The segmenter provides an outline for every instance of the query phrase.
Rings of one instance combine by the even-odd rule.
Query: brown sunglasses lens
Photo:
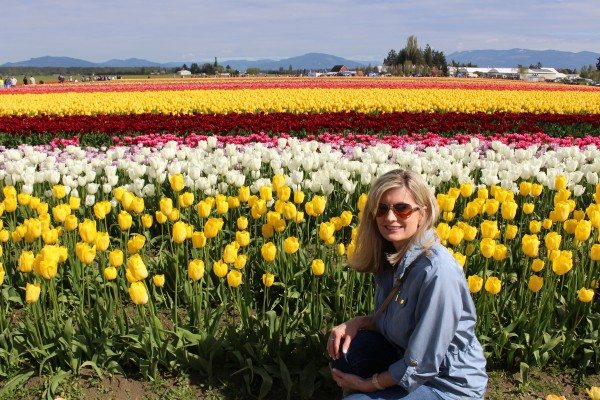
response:
[[[393,212],[398,218],[405,219],[409,217],[414,211],[418,210],[418,207],[412,208],[409,204],[405,203],[398,203],[391,205],[380,203],[377,209],[376,215],[380,217],[386,215],[389,211],[391,207]]]

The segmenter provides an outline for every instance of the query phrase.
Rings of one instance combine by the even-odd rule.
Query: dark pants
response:
[[[365,378],[369,378],[374,374],[386,371],[390,365],[401,358],[401,354],[397,348],[385,339],[386,338],[377,331],[365,330],[359,330],[356,336],[351,342],[350,346],[346,354],[342,353],[340,357],[332,362],[332,367],[346,373],[350,373]]]

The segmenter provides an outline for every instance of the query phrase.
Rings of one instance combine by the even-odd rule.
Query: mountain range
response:
[[[449,64],[452,60],[462,63],[471,63],[480,67],[516,67],[520,65],[527,66],[540,63],[546,67],[579,69],[584,66],[597,64],[600,53],[586,51],[578,52],[571,52],[551,50],[530,50],[517,48],[508,50],[473,50],[450,53],[445,57]],[[377,65],[377,62],[351,60],[329,54],[319,53],[310,53],[299,56],[277,60],[273,59],[264,59],[254,60],[238,59],[218,60],[219,64],[229,66],[242,72],[250,68],[257,68],[264,71],[283,69],[287,70],[290,66],[295,70],[301,69],[316,70],[329,70],[335,65],[346,65],[350,70],[360,66]],[[0,65],[0,67],[54,67],[58,68],[77,67],[97,68],[106,67],[116,67],[120,68],[135,67],[173,68],[180,67],[185,63],[189,68],[192,62],[196,62],[200,65],[214,62],[214,60],[160,63],[137,58],[121,59],[114,59],[100,63],[96,63],[76,58],[45,56],[24,61],[10,62]]]
[[[366,66],[370,64],[375,64],[367,61],[355,61],[328,54],[320,53],[309,53],[303,55],[279,60],[271,59],[248,60],[242,59],[218,60],[219,64],[224,65],[228,65],[232,68],[237,70],[244,71],[250,68],[258,68],[265,71],[270,70],[277,70],[281,68],[288,69],[290,64],[294,70],[301,69],[330,69],[335,65],[345,65],[351,69],[361,66]],[[0,67],[80,67],[99,67],[143,67],[170,68],[181,67],[185,63],[189,68],[192,62],[197,62],[200,66],[205,63],[212,63],[214,60],[200,61],[176,62],[159,63],[147,60],[135,58],[131,58],[123,60],[119,59],[114,59],[100,63],[96,63],[80,59],[67,57],[62,57],[44,56],[25,61],[11,62],[0,65]]]
[[[540,63],[546,67],[578,69],[584,66],[592,65],[595,66],[600,56],[600,53],[596,53],[587,51],[577,52],[571,52],[551,50],[531,50],[515,48],[508,50],[475,50],[456,52],[446,55],[446,59],[449,64],[453,60],[460,63],[471,63],[480,67],[516,67],[521,65],[526,67]]]

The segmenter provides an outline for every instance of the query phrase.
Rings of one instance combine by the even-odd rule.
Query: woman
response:
[[[380,399],[483,399],[487,381],[483,351],[475,335],[476,312],[462,269],[445,247],[440,244],[433,228],[439,214],[437,202],[432,192],[419,175],[410,171],[394,170],[379,177],[371,188],[359,225],[355,251],[348,264],[357,271],[375,273],[375,311],[368,316],[358,316],[333,328],[327,346],[328,353],[333,358],[332,377],[347,395],[345,400]]]

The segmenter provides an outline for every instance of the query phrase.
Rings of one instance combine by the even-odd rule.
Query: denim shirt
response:
[[[413,243],[395,269],[389,265],[376,275],[375,310],[381,305],[397,280],[404,274],[406,268],[415,260],[412,269],[398,294],[376,321],[376,327],[389,341],[400,349],[401,358],[387,369],[399,385],[410,392],[424,383],[437,390],[445,399],[482,399],[487,385],[486,363],[481,346],[475,335],[476,311],[462,268],[444,246],[437,242],[426,253],[420,243]],[[432,230],[424,234],[424,242],[433,241],[436,235]]]

